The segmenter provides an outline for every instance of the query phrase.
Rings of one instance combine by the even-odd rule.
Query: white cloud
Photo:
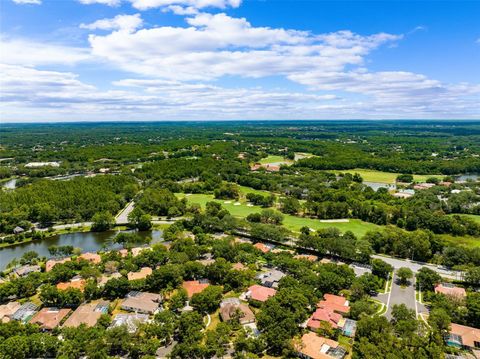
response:
[[[101,4],[109,6],[119,6],[122,0],[77,0],[81,3],[86,5],[97,4]]]
[[[41,4],[41,0],[13,0],[14,3],[19,4],[30,4],[39,5]]]
[[[101,19],[89,24],[81,24],[80,27],[86,29],[93,30],[97,29],[104,30],[117,30],[131,32],[142,26],[143,21],[138,13],[134,15],[118,15],[113,18],[109,19]]]
[[[235,8],[239,6],[242,0],[129,0],[132,4],[132,6],[140,10],[146,10],[154,8],[158,8],[167,6],[174,5],[199,9],[210,7],[221,8],[233,7]]]
[[[177,5],[169,5],[161,11],[166,12],[170,11],[177,15],[194,15],[198,13],[198,9],[195,8],[191,6],[185,7]]]
[[[215,14],[199,13],[186,19],[188,27],[164,27],[146,28],[127,34],[116,31],[106,35],[90,35],[89,39],[93,54],[110,62],[129,72],[150,76],[181,80],[207,80],[216,79],[226,75],[236,75],[244,77],[260,77],[274,75],[285,75],[317,69],[324,71],[337,71],[348,65],[360,65],[367,54],[384,43],[398,40],[401,36],[381,33],[369,36],[361,36],[347,31],[318,35],[303,31],[253,26],[244,18],[234,18],[222,13]]]
[[[40,43],[25,39],[16,39],[0,36],[1,45],[0,58],[0,62],[7,64],[15,64],[28,66],[47,65],[72,65],[81,61],[88,60],[91,56],[89,50],[84,48],[78,48],[55,44],[47,43]]]

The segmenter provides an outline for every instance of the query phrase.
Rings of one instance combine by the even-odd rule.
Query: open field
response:
[[[294,161],[287,159],[282,156],[276,155],[270,155],[258,161],[261,164],[293,164]]]
[[[335,171],[337,172],[350,173],[352,174],[357,173],[361,175],[364,181],[371,182],[375,182],[392,184],[395,183],[396,178],[400,173],[385,172],[374,170],[365,169],[361,169],[357,168],[357,169],[346,170],[342,171]],[[413,175],[414,181],[421,182],[425,182],[428,178],[435,177],[442,179],[445,176],[441,175]]]
[[[343,232],[350,230],[357,236],[363,236],[367,231],[378,229],[380,226],[362,221],[357,219],[351,219],[347,222],[322,222],[318,219],[306,218],[289,215],[284,215],[284,219],[283,223],[285,227],[295,232],[299,232],[301,227],[306,226],[315,230],[334,227]],[[244,218],[251,213],[259,212],[263,209],[258,206],[247,206],[247,202],[242,201],[238,202],[227,200],[218,200],[213,198],[213,195],[205,194],[194,194],[186,195],[182,193],[175,194],[180,198],[186,197],[190,203],[197,203],[203,207],[210,201],[218,202],[234,216],[237,217]]]
[[[469,248],[479,247],[480,249],[480,238],[471,236],[459,236],[457,237],[449,235],[440,235],[441,238],[452,244],[458,245],[462,245]]]

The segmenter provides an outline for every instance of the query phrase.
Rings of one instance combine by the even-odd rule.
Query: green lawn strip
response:
[[[472,236],[453,236],[446,234],[441,234],[443,235],[439,235],[441,239],[445,240],[445,241],[454,245],[461,245],[470,248],[480,247],[480,238]]]
[[[241,195],[245,196],[249,193],[252,193],[264,196],[268,196],[274,193],[264,190],[257,190],[249,187],[243,186],[238,186],[239,191]]]
[[[395,183],[396,178],[400,173],[385,172],[381,171],[357,168],[355,169],[339,171],[334,172],[350,173],[352,174],[356,173],[360,174],[364,181],[371,182],[375,182],[392,184]],[[442,175],[413,175],[414,181],[421,182],[425,182],[429,178],[435,177],[441,179],[445,176]]]
[[[300,217],[289,215],[284,215],[283,225],[287,228],[295,232],[299,232],[301,228],[305,226],[316,230],[334,227],[343,232],[350,230],[357,236],[363,236],[367,231],[378,229],[380,226],[362,221],[357,219],[350,219],[349,222],[341,222],[337,223],[333,222],[322,222],[317,219]],[[247,206],[245,201],[239,200],[240,205],[235,205],[236,201],[232,200],[230,201],[213,199],[213,195],[205,194],[196,194],[186,195],[182,193],[175,194],[180,198],[186,197],[190,203],[196,203],[204,207],[208,201],[213,201],[218,202],[234,216],[237,217],[244,218],[251,213],[259,212],[263,209],[258,206]]]

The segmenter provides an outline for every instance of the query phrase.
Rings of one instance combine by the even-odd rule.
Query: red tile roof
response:
[[[266,301],[268,298],[273,296],[276,294],[276,290],[272,288],[269,288],[258,285],[252,285],[252,286],[248,288],[248,295],[250,299],[262,302]]]
[[[201,292],[209,286],[209,283],[202,283],[196,280],[192,281],[187,281],[183,282],[182,286],[187,292],[188,297],[191,298],[193,295]]]
[[[303,335],[301,339],[300,343],[295,343],[294,346],[297,352],[302,354],[302,357],[306,358],[315,359],[329,359],[334,358],[326,353],[329,348],[338,348],[339,343],[333,340],[329,339],[319,336],[316,333],[310,332]]]
[[[317,303],[317,308],[322,308],[329,309],[333,311],[341,314],[345,314],[349,313],[350,309],[348,301],[345,297],[335,295],[331,294],[325,294],[324,296],[324,300]]]
[[[466,293],[465,289],[460,287],[454,286],[445,286],[442,284],[440,284],[435,287],[435,293],[440,293],[446,295],[460,298],[464,298],[466,297]]]
[[[259,242],[259,243],[254,244],[254,247],[258,249],[264,253],[268,253],[271,249],[270,247],[264,244]]]
[[[475,342],[476,342],[480,343],[480,329],[475,328],[461,325],[453,323],[451,323],[451,329],[450,333],[453,334],[459,335],[462,339],[462,343],[463,345],[471,348],[475,348]]]
[[[328,322],[333,328],[337,328],[339,321],[343,318],[341,314],[336,313],[332,310],[328,308],[326,309],[322,308],[318,308],[312,315],[308,321],[307,325],[310,329],[315,330],[319,328],[322,322]]]

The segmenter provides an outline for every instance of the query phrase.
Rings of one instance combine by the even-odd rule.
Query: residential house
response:
[[[34,272],[40,272],[41,270],[40,266],[38,265],[25,265],[18,268],[14,269],[13,273],[17,276],[20,277],[22,277]]]
[[[115,272],[110,275],[102,275],[97,281],[98,286],[101,287],[105,286],[105,285],[109,280],[113,279],[117,279],[122,277],[122,276],[119,272]]]
[[[444,295],[459,299],[464,299],[466,296],[466,292],[464,288],[458,287],[452,284],[448,283],[439,283],[434,289],[435,293],[440,294],[444,294]]]
[[[310,332],[303,335],[299,343],[294,342],[294,347],[299,357],[305,359],[332,359],[330,358],[340,359],[344,358],[346,354],[346,350],[340,346],[338,342],[324,337],[318,336],[316,333]]]
[[[67,257],[68,258],[58,259],[51,259],[46,262],[45,271],[48,272],[52,270],[55,265],[60,264],[62,264],[71,261],[71,258]]]
[[[23,323],[27,323],[35,313],[37,309],[37,305],[33,304],[35,303],[28,302],[22,305],[16,310],[14,314],[10,316],[10,319],[19,321]]]
[[[306,260],[312,262],[314,262],[318,260],[318,257],[314,255],[300,254],[298,254],[294,256],[295,259]]]
[[[9,303],[2,305],[0,305],[0,322],[2,323],[9,322],[14,313],[22,306],[19,302],[9,302]]]
[[[121,307],[123,310],[146,314],[153,314],[159,310],[161,301],[162,301],[163,297],[159,294],[144,292],[133,291],[128,293],[125,300],[122,302]]]
[[[257,243],[255,243],[254,246],[256,248],[264,253],[267,253],[271,251],[274,247],[273,245],[269,245],[259,242]]]
[[[82,254],[77,258],[82,259],[94,264],[98,264],[101,263],[101,257],[100,255],[96,253],[87,252]]]
[[[239,321],[242,325],[255,322],[255,316],[254,314],[247,304],[241,303],[238,298],[227,298],[220,303],[220,316],[224,322],[228,322],[234,318],[237,317]]]
[[[447,344],[454,347],[473,350],[476,349],[480,349],[480,329],[475,328],[461,325],[453,323],[451,323],[451,328],[450,333],[446,340]]]
[[[187,281],[183,282],[182,286],[186,291],[189,299],[190,298],[194,295],[201,292],[210,285],[208,281],[209,280],[194,280],[192,281]]]
[[[322,325],[322,323],[328,323],[333,328],[338,328],[342,329],[346,322],[343,318],[343,315],[348,314],[350,309],[348,301],[343,297],[330,294],[324,294],[324,300],[317,303],[317,309],[307,321],[307,326],[310,330],[317,331]],[[352,331],[352,329],[348,327],[348,331]]]
[[[62,282],[57,284],[57,288],[60,290],[65,290],[71,288],[77,289],[83,292],[84,288],[85,288],[86,282],[84,279],[79,276],[77,276],[73,278],[68,282]]]
[[[269,298],[275,295],[276,294],[276,290],[272,288],[265,287],[260,285],[252,285],[252,286],[248,288],[247,292],[243,295],[247,300],[251,300],[255,301],[264,302]]]
[[[139,325],[149,322],[149,316],[146,314],[134,313],[136,314],[117,314],[113,319],[111,324],[109,328],[112,328],[120,326],[126,326],[129,333],[135,333],[137,330]]]
[[[233,263],[232,269],[235,270],[241,271],[246,270],[249,268],[247,267],[241,263],[239,262],[234,264]]]
[[[109,302],[105,301],[101,301],[97,303],[93,303],[93,302],[80,305],[65,322],[62,327],[77,327],[84,323],[88,327],[94,326],[102,315],[108,313],[109,306]]]
[[[415,184],[413,188],[416,190],[423,190],[431,188],[435,186],[435,184],[433,183],[417,183],[419,184]]]
[[[47,330],[52,330],[58,326],[62,321],[71,311],[71,309],[46,308],[45,308],[43,308],[38,312],[30,319],[29,324],[35,324],[39,325],[42,329]]]
[[[127,275],[128,280],[130,281],[144,279],[148,276],[152,274],[153,270],[149,267],[144,267],[139,270],[140,271],[134,272],[129,272]]]
[[[286,276],[286,274],[276,269],[273,269],[269,271],[264,273],[260,273],[256,278],[259,279],[262,285],[263,286],[271,288],[278,288],[279,282],[282,278]]]

